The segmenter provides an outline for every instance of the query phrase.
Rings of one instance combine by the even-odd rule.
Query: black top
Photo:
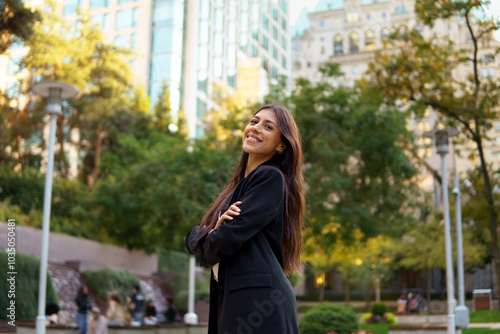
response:
[[[193,228],[186,237],[186,247],[191,254],[201,253],[201,264],[208,268],[219,262],[218,282],[211,278],[210,310],[208,334],[248,332],[264,334],[298,334],[296,301],[292,287],[283,270],[283,257],[284,199],[285,191],[283,175],[276,167],[264,164],[256,168],[239,183],[227,206],[239,200],[243,203],[239,207],[242,213],[238,216],[233,216],[233,220],[227,220],[207,237],[208,231],[197,227]]]
[[[87,311],[91,309],[92,307],[92,306],[89,301],[87,296],[77,296],[76,299],[77,308],[77,312],[83,314],[87,314]]]

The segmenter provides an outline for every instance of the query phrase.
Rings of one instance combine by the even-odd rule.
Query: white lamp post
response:
[[[51,203],[53,164],[56,123],[57,117],[63,113],[61,108],[62,100],[76,96],[78,92],[77,88],[70,84],[54,81],[46,81],[37,84],[33,87],[33,91],[40,96],[47,98],[47,105],[45,111],[50,117],[50,127],[48,153],[44,195],[42,244],[40,264],[39,297],[38,304],[38,315],[36,319],[36,334],[45,334],[45,321],[47,264],[48,260],[48,246]]]
[[[447,334],[455,334],[454,296],[454,276],[453,271],[452,248],[450,224],[448,189],[448,183],[446,167],[446,155],[449,151],[448,144],[448,138],[458,135],[458,130],[451,128],[447,128],[445,129],[437,129],[424,133],[424,136],[430,138],[434,138],[436,143],[437,153],[441,156],[442,174],[442,185],[445,225],[445,239],[446,261],[447,287],[448,319],[448,323]]]
[[[458,305],[455,310],[456,318],[456,325],[463,328],[467,328],[469,324],[469,310],[465,304],[464,272],[463,249],[462,226],[461,197],[459,178],[458,174],[455,170],[453,194],[456,198],[455,209],[457,248],[457,259],[458,291],[459,299]]]
[[[189,284],[188,307],[188,313],[185,314],[184,319],[186,324],[198,324],[198,316],[194,312],[195,289],[195,258],[192,254],[190,257],[189,270]]]

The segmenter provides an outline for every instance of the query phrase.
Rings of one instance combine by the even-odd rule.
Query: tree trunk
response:
[[[477,143],[481,165],[481,170],[485,187],[485,193],[487,201],[490,221],[491,245],[491,249],[493,257],[493,264],[495,268],[494,276],[497,286],[496,292],[493,288],[493,297],[497,299],[500,295],[498,290],[500,287],[500,255],[498,246],[497,225],[497,214],[495,210],[492,191],[491,183],[487,168],[482,145],[482,141],[480,136],[475,136],[475,142]]]
[[[60,153],[59,157],[60,161],[60,172],[63,177],[67,177],[67,164],[65,152],[64,147],[64,142],[63,123],[64,119],[62,115],[57,118],[57,134],[60,146]]]
[[[350,291],[349,280],[347,279],[348,280],[344,280],[344,285],[345,299],[346,305],[349,305],[350,303]]]
[[[102,150],[101,146],[102,140],[102,127],[101,123],[98,123],[96,134],[95,154],[94,157],[94,167],[92,172],[88,177],[88,185],[89,187],[93,187],[94,182],[100,172],[101,150]]]
[[[428,267],[426,270],[426,297],[427,305],[430,305],[431,299],[431,271]]]
[[[323,303],[324,299],[325,285],[324,283],[323,283],[320,288],[319,293],[319,302],[322,303]]]

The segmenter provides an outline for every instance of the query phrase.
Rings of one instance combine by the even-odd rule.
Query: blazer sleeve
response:
[[[185,239],[186,248],[190,254],[200,254],[202,251],[205,241],[207,235],[209,231],[210,230],[202,229],[198,226],[196,226],[191,229],[186,236]]]
[[[284,181],[283,176],[279,170],[270,166],[263,166],[254,172],[248,181],[241,198],[235,199],[243,202],[239,207],[242,213],[237,216],[233,216],[234,220],[227,220],[209,235],[205,239],[204,245],[201,249],[202,258],[201,264],[206,267],[212,266],[237,252],[245,242],[249,240],[265,227],[276,215],[281,206],[284,195]]]

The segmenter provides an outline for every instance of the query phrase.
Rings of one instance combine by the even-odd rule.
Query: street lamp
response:
[[[458,130],[451,128],[447,128],[445,129],[435,129],[423,134],[425,137],[434,138],[438,154],[441,156],[442,174],[442,188],[444,209],[445,227],[445,238],[446,260],[447,286],[448,319],[448,326],[447,330],[448,334],[455,334],[454,296],[454,280],[452,254],[452,249],[450,225],[448,190],[448,184],[446,168],[446,155],[449,151],[448,144],[448,138],[458,135]]]
[[[37,84],[33,87],[33,91],[40,96],[47,98],[47,105],[45,111],[50,117],[50,123],[49,142],[44,194],[42,246],[40,264],[39,296],[38,305],[38,315],[36,319],[36,334],[45,334],[45,325],[46,283],[48,255],[48,244],[50,219],[52,184],[53,164],[56,123],[57,117],[63,113],[61,108],[62,100],[76,96],[78,92],[77,88],[70,84],[54,81],[45,81]]]
[[[191,254],[189,265],[189,282],[188,305],[188,313],[184,314],[184,319],[185,323],[193,325],[198,324],[198,315],[194,312],[195,290],[195,257]]]
[[[467,328],[469,324],[469,310],[465,304],[464,277],[463,249],[462,226],[461,197],[459,178],[455,165],[454,183],[453,194],[455,197],[455,209],[457,248],[457,266],[459,303],[455,310],[456,318],[456,325],[463,328]]]

